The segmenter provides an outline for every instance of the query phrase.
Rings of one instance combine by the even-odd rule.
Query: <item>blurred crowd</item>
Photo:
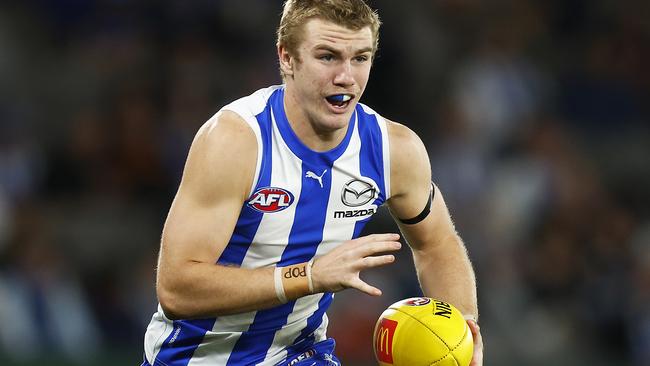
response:
[[[649,365],[650,356],[650,2],[643,0],[614,1],[600,0],[475,0],[405,1],[369,0],[383,19],[379,51],[363,101],[388,118],[402,122],[417,132],[429,148],[434,180],[442,190],[477,272],[486,365]],[[155,266],[161,228],[179,180],[189,145],[198,127],[227,102],[270,84],[279,84],[274,34],[282,4],[281,0],[191,1],[57,0],[3,0],[0,7],[0,364],[27,364],[45,359],[88,365],[112,358],[115,364],[139,364],[144,331],[155,308]],[[392,302],[419,294],[409,251],[405,247],[393,267],[369,272],[365,278],[385,291],[379,299],[349,291],[339,293],[330,313],[330,332],[337,340],[337,353],[347,366],[372,365],[371,332],[378,315]],[[366,231],[396,230],[388,214],[382,210]]]

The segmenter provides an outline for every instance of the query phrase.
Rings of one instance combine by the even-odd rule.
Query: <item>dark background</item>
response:
[[[406,1],[372,0],[383,20],[380,48],[363,102],[389,118],[404,123],[418,133],[428,147],[434,179],[443,193],[477,270],[486,365],[650,365],[650,1],[561,0],[465,0]],[[254,0],[135,1],[117,0],[3,0],[0,4],[0,364],[9,365],[139,365],[144,331],[155,308],[154,271],[162,225],[176,188],[191,139],[199,126],[225,104],[265,86],[279,83],[274,37],[282,1]],[[375,320],[389,303],[419,294],[408,249],[404,248],[395,265],[363,276],[386,292],[378,299],[350,291],[339,293],[330,313],[330,334],[338,339],[337,352],[346,365],[372,365],[371,333]],[[397,230],[384,211],[368,227],[368,232]]]

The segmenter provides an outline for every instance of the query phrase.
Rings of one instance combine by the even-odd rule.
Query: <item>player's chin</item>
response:
[[[336,130],[347,127],[349,123],[352,112],[344,114],[337,114],[333,115],[331,114],[327,115],[324,119],[325,123],[330,130]]]

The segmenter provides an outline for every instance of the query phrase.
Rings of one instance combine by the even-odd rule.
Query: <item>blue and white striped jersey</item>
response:
[[[220,264],[252,268],[288,265],[307,261],[328,252],[343,242],[359,236],[365,224],[380,205],[388,199],[390,167],[386,120],[367,107],[358,103],[351,118],[347,133],[339,145],[328,152],[315,152],[304,145],[293,132],[287,120],[283,106],[284,90],[283,86],[272,86],[258,91],[223,107],[240,115],[255,133],[258,144],[256,175],[249,199],[244,203],[231,239],[218,260]],[[334,295],[330,293],[318,293],[269,309],[207,319],[170,321],[159,306],[145,334],[145,355],[148,362],[155,366],[260,365],[277,365],[290,356],[304,352],[315,343],[325,340],[328,321],[326,313]]]

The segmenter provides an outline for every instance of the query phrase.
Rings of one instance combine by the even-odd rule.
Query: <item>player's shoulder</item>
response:
[[[387,118],[377,112],[371,107],[362,103],[358,103],[359,107],[362,112],[368,115],[374,116],[378,123],[385,123],[388,135],[391,140],[391,142],[402,143],[416,142],[420,140],[418,136],[410,129],[406,126],[400,123]]]
[[[405,125],[401,123],[386,119],[387,128],[390,144],[393,148],[391,148],[391,155],[393,159],[398,158],[401,160],[408,161],[415,155],[426,154],[426,150],[420,137],[415,132]]]
[[[266,107],[272,94],[283,87],[280,85],[275,85],[260,89],[247,96],[242,97],[237,99],[223,107],[222,110],[229,110],[241,116],[246,121],[248,121],[255,116],[263,111]]]
[[[233,111],[221,110],[204,123],[197,132],[194,138],[190,152],[200,156],[203,159],[210,161],[214,159],[227,160],[233,156],[243,159],[252,152],[256,151],[257,145],[256,135],[242,117]]]
[[[387,120],[387,128],[389,137],[391,169],[391,197],[400,197],[412,190],[413,185],[419,185],[426,186],[431,178],[429,158],[424,144],[418,135],[412,130],[403,124],[393,121]]]
[[[206,140],[209,146],[232,146],[233,149],[244,148],[248,148],[256,143],[255,136],[255,132],[257,124],[255,116],[263,111],[266,107],[270,96],[282,86],[277,85],[260,89],[247,96],[239,98],[228,104],[223,107],[205,123],[199,130],[195,139],[195,143],[199,143],[202,140]]]
[[[362,113],[375,116],[377,123],[384,125],[388,136],[392,166],[402,166],[404,162],[408,166],[409,161],[413,162],[412,158],[417,157],[421,160],[423,156],[428,156],[424,145],[421,139],[415,132],[405,125],[382,116],[373,109],[365,104],[359,103]]]
[[[187,158],[181,186],[201,193],[201,197],[213,197],[215,189],[243,196],[247,194],[256,168],[257,150],[257,141],[254,133],[241,116],[231,111],[221,110],[201,126],[196,134]]]

